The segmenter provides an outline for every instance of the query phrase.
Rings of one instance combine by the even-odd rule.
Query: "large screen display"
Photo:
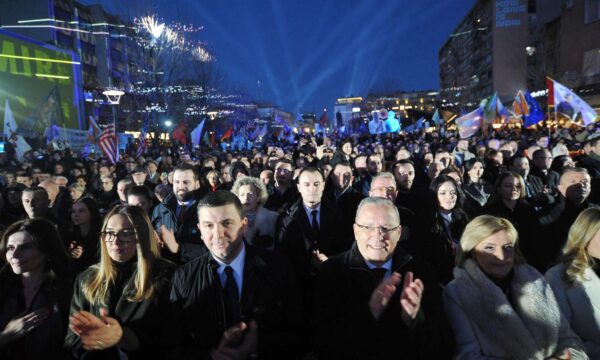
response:
[[[81,75],[80,64],[73,52],[60,49],[0,30],[0,127],[3,131],[5,116],[8,107],[8,117],[12,113],[17,126],[17,133],[27,137],[33,137],[44,136],[45,132],[53,125],[66,128],[79,129],[82,116]]]

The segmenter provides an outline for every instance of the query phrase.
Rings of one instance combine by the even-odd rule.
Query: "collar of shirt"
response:
[[[226,264],[221,261],[213,256],[213,258],[219,265],[217,272],[219,276],[221,284],[224,288],[227,277],[225,270],[226,266],[231,266],[233,270],[234,277],[238,288],[238,294],[241,298],[242,287],[243,283],[243,271],[245,263],[245,257],[246,253],[245,249],[245,245],[242,241],[242,249],[238,255],[230,264]]]
[[[385,277],[391,276],[392,272],[392,258],[390,258],[390,259],[380,266],[376,266],[376,265],[368,261],[365,262],[370,270],[377,268],[382,268],[386,269],[386,272]]]
[[[179,207],[180,206],[185,206],[186,208],[190,206],[194,201],[194,199],[191,199],[193,200],[189,200],[184,202],[179,201],[179,199],[177,202]]]
[[[440,215],[447,224],[448,222],[448,224],[452,222],[452,213],[450,213],[446,214],[440,211],[439,213]]]
[[[319,205],[315,208],[311,208],[307,206],[303,203],[303,206],[306,212],[308,218],[311,225],[312,227],[312,211],[316,210],[317,212],[317,220],[319,226],[320,224],[321,206],[320,202]]]

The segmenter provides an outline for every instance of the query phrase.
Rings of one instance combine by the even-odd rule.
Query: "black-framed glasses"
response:
[[[124,229],[118,232],[112,231],[105,231],[101,232],[102,237],[105,242],[110,243],[114,242],[117,238],[121,243],[127,244],[130,243],[135,242],[136,238],[136,233],[135,229],[131,228],[132,229]]]
[[[382,234],[387,235],[396,230],[400,228],[400,224],[394,227],[374,226],[367,226],[356,223],[355,224],[361,229],[370,232],[380,231]]]

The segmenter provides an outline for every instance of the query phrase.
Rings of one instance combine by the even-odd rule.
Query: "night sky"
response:
[[[295,114],[299,112],[316,112],[318,117],[326,106],[331,119],[336,98],[346,96],[365,96],[371,92],[392,92],[398,90],[410,90],[439,89],[438,50],[473,5],[475,0],[432,1],[428,0],[413,1],[399,0],[298,0],[130,0],[124,1],[108,0],[102,2],[109,11],[134,16],[155,13],[166,22],[175,21],[204,26],[204,30],[197,34],[198,39],[208,42],[208,48],[217,59],[219,67],[226,75],[226,86],[228,90],[241,91],[252,100],[256,100],[259,92],[256,82],[260,81],[260,101],[271,103]],[[98,3],[87,0],[83,3]]]

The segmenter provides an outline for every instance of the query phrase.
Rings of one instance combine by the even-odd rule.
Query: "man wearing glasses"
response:
[[[398,211],[392,201],[382,198],[370,197],[361,201],[357,211],[354,227],[355,245],[349,250],[324,262],[317,279],[316,304],[316,342],[318,355],[323,358],[374,358],[433,359],[450,358],[452,340],[445,319],[441,298],[441,290],[430,267],[423,261],[410,255],[397,245],[402,231]]]

